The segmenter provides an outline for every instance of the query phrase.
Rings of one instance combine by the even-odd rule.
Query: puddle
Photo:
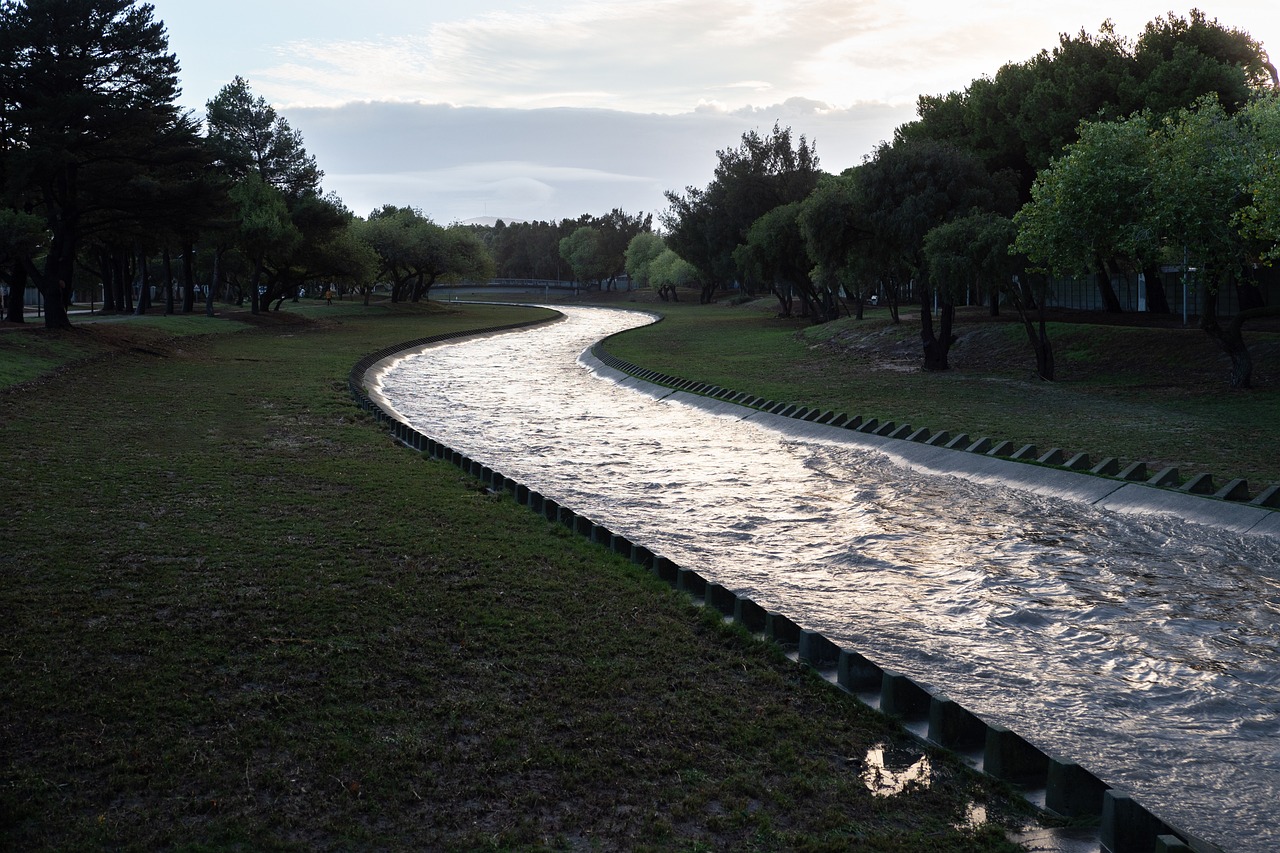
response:
[[[918,751],[880,744],[868,751],[862,763],[861,777],[864,783],[874,795],[887,797],[901,793],[909,787],[927,788],[931,783],[932,764],[929,758]]]

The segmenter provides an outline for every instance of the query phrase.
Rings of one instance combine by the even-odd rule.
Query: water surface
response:
[[[584,349],[608,334],[650,322],[646,314],[560,306],[568,320],[537,329],[441,346],[395,363],[382,377],[382,394],[418,430],[717,583],[951,697],[987,720],[1013,729],[1052,754],[1075,760],[1175,825],[1234,851],[1280,850],[1280,560],[1275,539],[1232,534],[1160,516],[1125,516],[1073,502],[912,471],[851,443],[802,439],[616,386],[577,361]]]

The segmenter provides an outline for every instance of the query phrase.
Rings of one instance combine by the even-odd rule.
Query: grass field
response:
[[[1026,809],[1009,791],[935,752],[925,781],[880,797],[867,782],[880,747],[909,766],[921,753],[883,718],[620,559],[482,489],[455,469],[398,447],[346,394],[345,374],[360,356],[400,340],[527,319],[538,313],[512,307],[310,305],[271,315],[84,323],[72,332],[0,330],[0,441],[7,450],[0,479],[0,708],[0,848],[18,850],[420,850],[435,849],[996,851],[1013,849],[1001,825],[1020,826]],[[763,325],[775,353],[817,353],[798,327],[771,325],[756,312],[744,328]],[[808,395],[824,387],[821,368],[797,362],[795,376]],[[988,822],[974,827],[967,818],[974,803],[985,805]],[[685,368],[695,377],[718,368],[706,358]]]

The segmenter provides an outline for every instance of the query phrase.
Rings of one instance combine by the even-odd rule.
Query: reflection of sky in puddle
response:
[[[928,756],[918,752],[880,744],[870,749],[865,757],[860,775],[864,783],[874,795],[887,797],[901,793],[909,787],[928,787],[931,782],[932,765]]]
[[[395,363],[383,378],[383,391],[398,412],[423,432],[648,548],[884,666],[912,675],[990,722],[1005,725],[1052,754],[1070,758],[1136,798],[1170,822],[1239,853],[1280,849],[1274,805],[1280,794],[1280,559],[1273,542],[1232,535],[1156,516],[1119,516],[1087,506],[908,470],[847,440],[802,440],[613,385],[576,363],[583,349],[602,337],[645,322],[626,312],[573,308],[567,320],[540,329],[441,346]]]

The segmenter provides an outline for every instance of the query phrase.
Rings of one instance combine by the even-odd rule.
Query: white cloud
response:
[[[498,109],[400,103],[362,103],[333,108],[290,109],[283,111],[326,173],[325,188],[336,192],[361,216],[386,203],[415,206],[439,222],[463,221],[482,216],[556,221],[585,213],[602,214],[616,206],[633,213],[657,213],[667,208],[664,191],[704,185],[711,180],[717,150],[735,147],[748,129],[767,133],[776,121],[814,142],[824,170],[837,172],[859,162],[885,135],[882,130],[912,118],[910,109],[869,104],[837,109],[816,101],[796,98],[774,106],[666,115],[590,109]]]

